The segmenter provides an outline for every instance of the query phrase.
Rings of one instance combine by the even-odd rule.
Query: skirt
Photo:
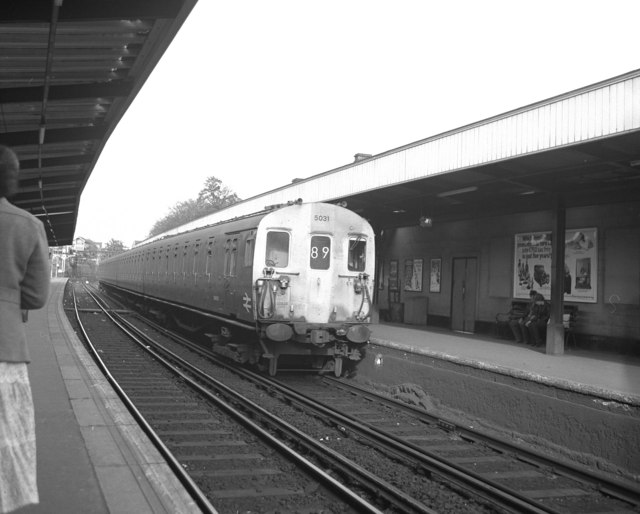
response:
[[[16,363],[0,362],[0,513],[7,513],[26,505],[39,503],[39,499],[37,487],[35,425],[34,408],[26,363]]]

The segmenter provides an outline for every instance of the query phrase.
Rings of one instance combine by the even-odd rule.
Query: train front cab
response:
[[[344,361],[354,364],[363,358],[370,334],[369,327],[372,305],[374,266],[374,234],[369,224],[353,212],[338,206],[326,204],[303,204],[274,212],[263,219],[258,232],[254,264],[254,301],[256,321],[263,352],[269,362],[269,373],[276,374],[279,358],[283,356],[310,367],[334,372],[337,377],[342,374]]]

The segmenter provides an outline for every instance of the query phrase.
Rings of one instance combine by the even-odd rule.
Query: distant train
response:
[[[367,221],[348,209],[328,203],[303,203],[299,201],[151,242],[101,262],[98,271],[98,279],[102,287],[133,296],[138,303],[162,320],[169,320],[195,333],[205,334],[213,350],[239,362],[259,365],[275,376],[281,361],[290,367],[331,372],[338,376],[363,358],[370,337],[375,251],[374,232]]]

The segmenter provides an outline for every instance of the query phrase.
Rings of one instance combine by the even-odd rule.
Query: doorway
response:
[[[452,288],[451,323],[452,330],[462,332],[471,333],[475,332],[476,305],[477,291],[477,258],[473,257],[466,258],[453,258]]]

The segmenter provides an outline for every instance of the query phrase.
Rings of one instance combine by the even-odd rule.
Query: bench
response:
[[[509,326],[509,321],[514,320],[521,319],[524,315],[529,302],[525,301],[511,301],[511,308],[506,312],[496,314],[496,336],[500,338],[512,338],[512,332]]]
[[[520,319],[524,316],[528,303],[527,301],[512,301],[510,310],[506,312],[496,314],[496,336],[500,338],[512,338],[512,334],[508,321]],[[576,343],[574,330],[579,311],[578,306],[565,304],[563,310],[563,324],[565,335],[565,345],[572,342],[575,347]]]

